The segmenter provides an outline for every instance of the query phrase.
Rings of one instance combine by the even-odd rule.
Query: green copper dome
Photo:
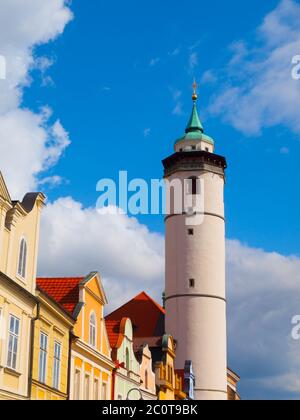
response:
[[[187,141],[204,141],[213,145],[214,145],[214,140],[210,137],[205,134],[204,133],[204,129],[201,122],[198,114],[197,105],[197,100],[195,99],[192,101],[194,102],[191,116],[185,131],[185,135],[176,141],[175,145],[176,144],[180,142]],[[195,95],[194,98],[198,98]]]

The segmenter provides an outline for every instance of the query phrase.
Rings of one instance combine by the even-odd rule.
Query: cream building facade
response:
[[[45,195],[38,193],[30,193],[25,196],[22,202],[12,201],[3,177],[0,172],[0,399],[22,400],[30,398],[30,376],[32,365],[32,355],[31,351],[33,336],[33,322],[36,316],[37,300],[35,296],[37,260],[39,238],[40,216],[45,200]]]
[[[140,364],[140,376],[141,380],[140,386],[140,390],[143,400],[157,400],[156,389],[155,373],[153,371],[152,366],[153,364],[152,355],[148,344],[144,344],[136,353],[136,357]]]

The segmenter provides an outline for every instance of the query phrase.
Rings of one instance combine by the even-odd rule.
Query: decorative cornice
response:
[[[214,213],[206,212],[194,212],[194,214],[192,214],[192,216],[201,215],[215,217],[220,219],[225,222],[226,221],[225,217],[222,216]],[[165,222],[169,219],[175,217],[181,216],[185,216],[189,215],[185,212],[184,212],[180,214],[171,214],[166,216],[165,218]],[[188,216],[191,217],[191,215]]]
[[[45,390],[55,394],[58,395],[63,398],[67,398],[67,394],[61,391],[49,386],[34,379],[33,379],[32,383],[40,388],[41,388]]]
[[[2,280],[4,281],[10,286],[26,296],[36,304],[38,301],[37,297],[32,294],[12,279],[2,272],[0,272],[0,280]]]
[[[80,339],[76,339],[78,340],[75,340],[75,344],[81,349],[83,350],[90,355],[91,355],[95,358],[98,359],[104,363],[109,367],[114,368],[115,366],[114,362],[112,360],[105,356],[97,350],[91,347],[84,342]]]
[[[187,297],[196,297],[214,299],[224,301],[225,303],[227,302],[226,298],[214,295],[202,294],[176,294],[178,295],[173,295],[165,298],[165,302],[166,301],[173,299]]]
[[[195,151],[191,152],[178,152],[163,160],[163,164],[165,171],[165,177],[168,177],[174,173],[184,171],[206,171],[215,173],[224,176],[225,169],[227,168],[227,163],[225,158],[221,156],[204,151]]]

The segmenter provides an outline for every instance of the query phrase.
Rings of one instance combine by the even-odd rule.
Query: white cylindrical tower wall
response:
[[[226,315],[225,268],[225,230],[224,207],[224,168],[215,164],[211,153],[212,161],[207,163],[202,163],[208,155],[200,152],[201,156],[196,154],[191,155],[191,164],[188,170],[189,154],[184,152],[185,165],[186,169],[182,170],[178,169],[178,162],[168,163],[165,178],[170,181],[179,178],[182,182],[191,177],[197,177],[201,182],[204,199],[203,219],[200,225],[189,225],[189,217],[185,214],[171,214],[166,216],[166,332],[172,335],[177,342],[176,359],[176,367],[181,370],[187,360],[192,360],[196,380],[195,395],[196,400],[227,400],[227,348]]]

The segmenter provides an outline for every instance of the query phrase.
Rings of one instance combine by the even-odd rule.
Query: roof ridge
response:
[[[161,312],[165,314],[165,309],[163,307],[144,291],[137,296],[135,297],[141,296],[139,295],[144,294],[157,308],[158,306],[158,308]]]
[[[148,300],[152,303],[164,314],[165,314],[165,309],[160,305],[153,299],[144,291],[143,291],[137,295],[133,298],[128,301],[118,308],[106,316],[106,318],[111,318],[115,313],[120,311],[125,307],[132,302],[136,301],[138,297],[142,296],[140,295],[145,295]]]
[[[59,276],[57,277],[38,277],[35,279],[40,280],[51,280],[68,279],[74,279],[78,280],[86,278],[83,276],[68,276],[64,277]]]

